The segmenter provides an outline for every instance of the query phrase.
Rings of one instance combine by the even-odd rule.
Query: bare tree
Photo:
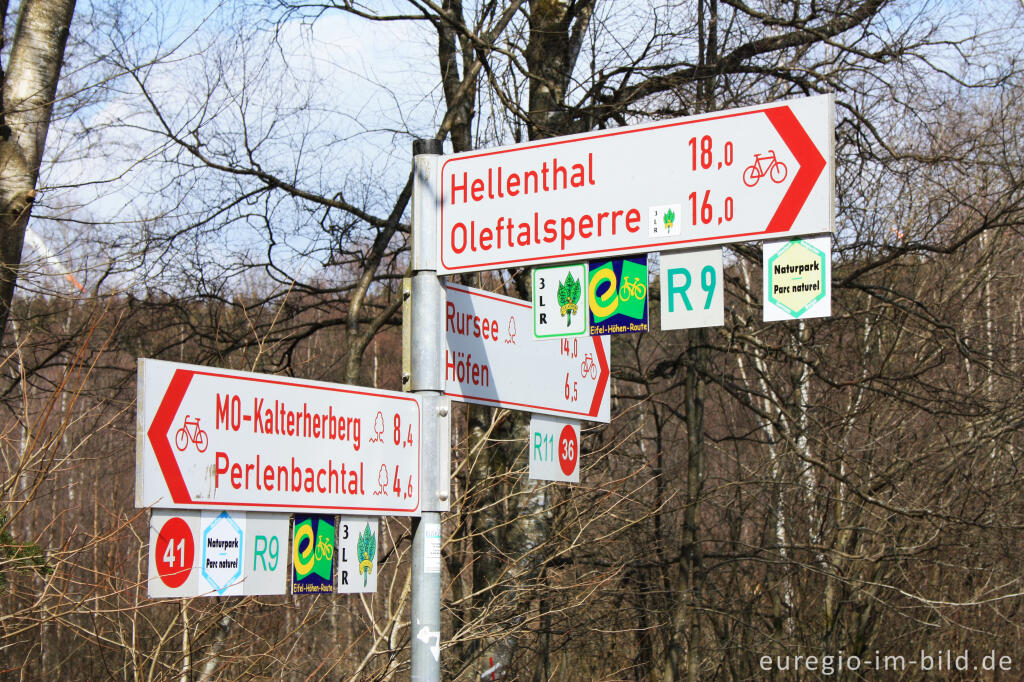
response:
[[[7,55],[7,62],[2,73],[0,112],[0,329],[5,329],[14,293],[24,239],[43,155],[66,45],[75,7],[75,0],[26,0],[21,3],[10,45],[0,45]],[[0,24],[4,36],[8,35],[8,5],[5,1],[0,8]]]

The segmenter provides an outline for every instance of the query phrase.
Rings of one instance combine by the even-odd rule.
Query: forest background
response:
[[[449,153],[827,92],[836,96],[836,194],[832,318],[782,323],[761,322],[759,246],[739,243],[726,248],[726,323],[721,328],[618,336],[612,341],[612,423],[584,429],[581,484],[546,484],[527,479],[525,414],[459,405],[453,418],[452,507],[443,524],[442,679],[473,680],[497,662],[508,680],[802,679],[761,667],[762,656],[917,656],[921,650],[1005,654],[1024,670],[1024,500],[1022,447],[1024,151],[1021,3],[938,0],[500,0],[131,2],[25,0],[1,3],[3,103],[0,130],[0,310],[5,320],[0,381],[0,676],[11,679],[403,679],[409,675],[410,522],[396,518],[382,523],[379,590],[374,596],[146,599],[148,511],[133,508],[136,358],[147,357],[353,384],[400,388],[401,279],[408,271],[411,140],[438,137]],[[528,270],[460,276],[460,282],[527,299]]]

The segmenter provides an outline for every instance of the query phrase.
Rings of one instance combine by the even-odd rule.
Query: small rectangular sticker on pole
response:
[[[831,316],[831,236],[812,237],[763,243],[763,320],[770,321],[826,317]]]
[[[424,549],[423,573],[441,573],[441,528],[440,524],[434,523],[425,523],[425,537],[426,541]]]
[[[529,450],[529,479],[578,483],[580,479],[579,460],[580,422],[568,420],[534,414],[531,416]]]

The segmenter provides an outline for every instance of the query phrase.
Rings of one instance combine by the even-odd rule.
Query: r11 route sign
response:
[[[444,321],[446,343],[442,371],[445,381],[445,394],[454,400],[599,422],[608,422],[610,418],[610,370],[607,338],[601,336],[555,339],[535,339],[532,332],[533,314],[531,303],[489,292],[448,283]]]
[[[420,464],[421,402],[417,397],[403,393],[150,360],[139,359],[136,505],[162,508],[227,509],[416,515],[420,510]]]
[[[545,263],[588,260],[611,255],[677,249],[691,246],[832,232],[834,219],[834,100],[831,94],[454,155],[442,159],[438,183],[438,272],[453,273]]]

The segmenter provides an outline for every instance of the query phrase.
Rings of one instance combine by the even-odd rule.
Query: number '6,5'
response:
[[[676,295],[680,297],[687,311],[692,311],[693,307],[687,294],[692,282],[692,277],[688,268],[674,268],[667,271],[668,287],[668,312],[675,312]],[[701,288],[706,294],[706,299],[703,306],[705,310],[710,309],[716,285],[716,269],[711,265],[707,265],[701,269],[700,282]]]

